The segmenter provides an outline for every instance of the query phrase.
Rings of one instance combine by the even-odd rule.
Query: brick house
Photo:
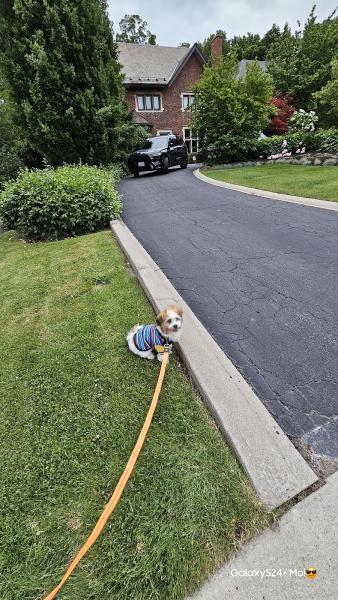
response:
[[[172,133],[182,136],[187,145],[189,152],[197,152],[198,141],[190,126],[190,116],[189,107],[193,98],[192,87],[200,78],[206,61],[196,43],[190,48],[157,46],[118,42],[119,59],[124,76],[124,84],[126,88],[127,98],[133,111],[134,123],[147,127],[152,135],[159,135],[167,133]],[[216,36],[214,48],[216,55],[218,47],[222,48]]]

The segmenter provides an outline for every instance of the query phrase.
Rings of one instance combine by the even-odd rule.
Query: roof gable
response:
[[[158,87],[165,87],[171,84],[178,75],[192,55],[195,53],[201,64],[205,64],[206,60],[195,43],[191,48],[181,47],[173,47],[146,45],[122,42],[117,43],[119,55],[119,60],[122,66],[122,70],[125,85],[140,85],[144,86],[151,85],[155,85]]]

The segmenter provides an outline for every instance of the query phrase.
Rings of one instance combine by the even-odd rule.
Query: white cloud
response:
[[[315,0],[270,0],[266,2],[259,0],[178,0],[150,2],[143,0],[127,0],[123,3],[109,0],[109,13],[114,22],[114,29],[118,31],[118,23],[125,14],[139,14],[148,24],[148,28],[157,35],[157,44],[177,46],[184,41],[190,42],[201,41],[218,29],[224,29],[229,37],[236,35],[242,35],[248,32],[263,34],[275,23],[282,27],[287,20],[294,30],[297,26],[297,20],[304,22],[309,14]],[[320,21],[331,13],[335,6],[335,0],[318,0],[316,12]]]

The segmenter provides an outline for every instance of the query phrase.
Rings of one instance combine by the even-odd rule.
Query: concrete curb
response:
[[[338,202],[321,200],[288,195],[242,186],[219,181],[213,179],[202,174],[198,168],[193,173],[197,178],[206,183],[216,186],[225,188],[255,196],[277,200],[291,203],[334,211],[338,211]],[[338,174],[338,167],[337,172]]]
[[[155,310],[159,310],[169,303],[176,302],[182,306],[184,314],[184,328],[181,342],[177,345],[184,362],[199,392],[209,408],[221,430],[233,448],[240,462],[247,473],[257,494],[262,501],[271,510],[282,504],[315,482],[318,479],[244,379],[190,309],[160,269],[122,221],[111,221],[110,226],[112,231],[130,263]]]

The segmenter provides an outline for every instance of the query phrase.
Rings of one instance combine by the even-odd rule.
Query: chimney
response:
[[[216,34],[211,43],[211,55],[212,63],[215,63],[222,56],[223,52],[224,39],[224,35],[220,34]]]

